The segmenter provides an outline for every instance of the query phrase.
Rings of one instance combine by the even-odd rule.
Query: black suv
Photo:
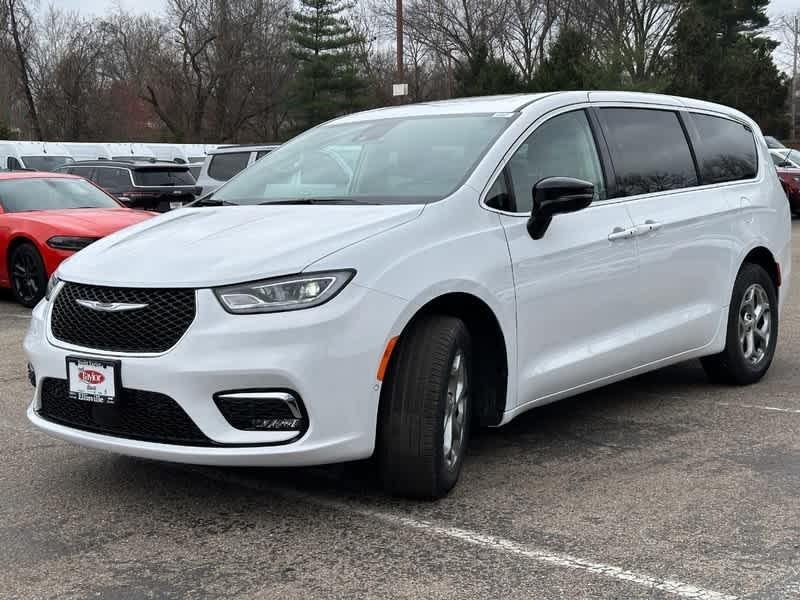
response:
[[[131,208],[165,212],[194,201],[199,190],[188,166],[171,163],[136,161],[108,160],[77,161],[60,167],[56,171],[80,176],[92,182]]]

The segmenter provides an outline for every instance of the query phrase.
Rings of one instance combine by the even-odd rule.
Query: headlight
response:
[[[100,238],[88,237],[66,236],[54,236],[47,241],[47,245],[55,249],[71,251],[78,251],[86,247]]]
[[[338,271],[301,274],[218,288],[213,291],[225,310],[235,314],[268,313],[304,309],[320,305],[335,297],[355,275],[355,270]]]
[[[48,302],[52,299],[54,291],[60,282],[60,280],[54,273],[50,278],[47,285],[46,289],[45,298]]]

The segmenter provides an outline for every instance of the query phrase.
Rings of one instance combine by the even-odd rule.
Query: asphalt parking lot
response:
[[[709,385],[697,362],[679,365],[530,412],[505,428],[480,432],[473,440],[461,482],[449,497],[436,503],[405,502],[384,497],[365,464],[294,470],[194,468],[126,458],[62,443],[32,429],[24,414],[31,395],[21,343],[27,324],[27,311],[0,297],[0,598],[631,598],[800,598],[800,253],[797,240],[792,302],[782,318],[778,354],[765,381],[748,389]]]

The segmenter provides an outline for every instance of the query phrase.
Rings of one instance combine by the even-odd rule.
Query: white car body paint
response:
[[[499,425],[535,406],[675,362],[718,352],[725,346],[725,321],[735,276],[749,250],[764,246],[781,268],[780,304],[784,305],[791,273],[790,219],[787,204],[758,126],[739,112],[705,102],[646,94],[570,92],[471,99],[402,106],[345,116],[338,123],[416,115],[495,113],[501,118],[517,115],[448,198],[425,205],[296,205],[188,208],[174,211],[106,237],[62,264],[57,275],[65,281],[104,286],[196,288],[197,310],[193,323],[174,347],[157,355],[118,354],[67,345],[51,335],[49,301],[36,306],[24,347],[37,376],[37,388],[27,416],[47,433],[84,445],[142,457],[198,464],[287,466],[329,463],[370,457],[375,445],[380,385],[376,373],[387,342],[403,330],[420,308],[443,294],[460,293],[477,297],[494,313],[505,340],[508,370],[507,396]],[[624,106],[686,110],[721,115],[746,123],[756,135],[759,168],[755,179],[595,202],[584,211],[556,216],[542,240],[532,240],[526,230],[527,216],[490,209],[482,201],[513,150],[542,123],[562,112],[592,106]],[[173,398],[215,446],[181,446],[103,435],[57,424],[38,415],[43,377],[64,378],[66,355],[121,359],[123,387],[158,392]],[[358,274],[332,301],[304,311],[235,316],[225,311],[210,288],[289,274],[354,268]],[[267,387],[297,390],[308,410],[309,429],[296,441],[285,432],[245,431],[231,427],[210,398],[221,390]],[[653,219],[661,229],[630,239],[609,241],[611,231],[638,226]]]

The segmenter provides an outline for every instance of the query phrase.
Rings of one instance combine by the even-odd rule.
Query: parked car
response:
[[[156,157],[152,150],[147,145],[139,143],[107,143],[112,160],[140,161],[151,162],[156,162]]]
[[[776,166],[777,173],[789,202],[791,213],[794,215],[800,215],[800,169],[793,166],[782,166],[787,164],[785,161],[781,164]]]
[[[74,162],[71,152],[62,144],[48,142],[10,141],[0,141],[0,164],[11,171],[31,170],[40,171],[52,171],[64,164]]]
[[[204,162],[208,152],[214,146],[203,144],[180,144],[180,146],[187,158],[187,163],[200,163]]]
[[[180,144],[147,144],[147,146],[153,153],[157,160],[165,162],[171,162],[179,164],[185,164],[190,162],[188,157]]]
[[[785,148],[785,145],[772,136],[765,135],[764,137],[767,147],[771,149],[778,149]]]
[[[48,279],[64,259],[99,239],[122,228],[142,221],[150,217],[151,213],[128,210],[107,194],[80,178],[67,175],[35,172],[0,173],[0,287],[10,287],[15,298],[22,306],[33,307],[44,296]]]
[[[113,158],[111,153],[107,145],[102,143],[77,143],[65,142],[61,144],[68,149],[74,161],[93,160],[109,160]]]
[[[501,426],[529,409],[676,362],[699,357],[712,380],[746,385],[762,379],[772,361],[791,274],[791,225],[787,203],[757,124],[738,111],[706,102],[648,94],[613,92],[560,92],[407,105],[345,116],[313,129],[285,144],[196,205],[99,241],[61,266],[53,278],[47,301],[35,308],[25,344],[36,386],[27,416],[42,431],[80,444],[146,458],[212,465],[304,465],[363,459],[375,454],[386,490],[404,496],[434,498],[447,493],[459,478],[472,426]],[[361,147],[355,170],[336,150],[356,147]]]
[[[200,175],[197,179],[198,185],[201,189],[201,196],[214,191],[237,174],[279,146],[274,144],[266,145],[236,145],[220,146],[209,151],[202,168]]]
[[[82,161],[61,167],[58,171],[84,177],[118,199],[127,207],[162,212],[178,208],[195,200],[198,189],[187,165],[178,165],[173,163],[103,160],[105,161]]]
[[[785,148],[783,149],[772,149],[770,152],[773,162],[778,166],[793,168],[800,168],[800,151],[792,149]]]

